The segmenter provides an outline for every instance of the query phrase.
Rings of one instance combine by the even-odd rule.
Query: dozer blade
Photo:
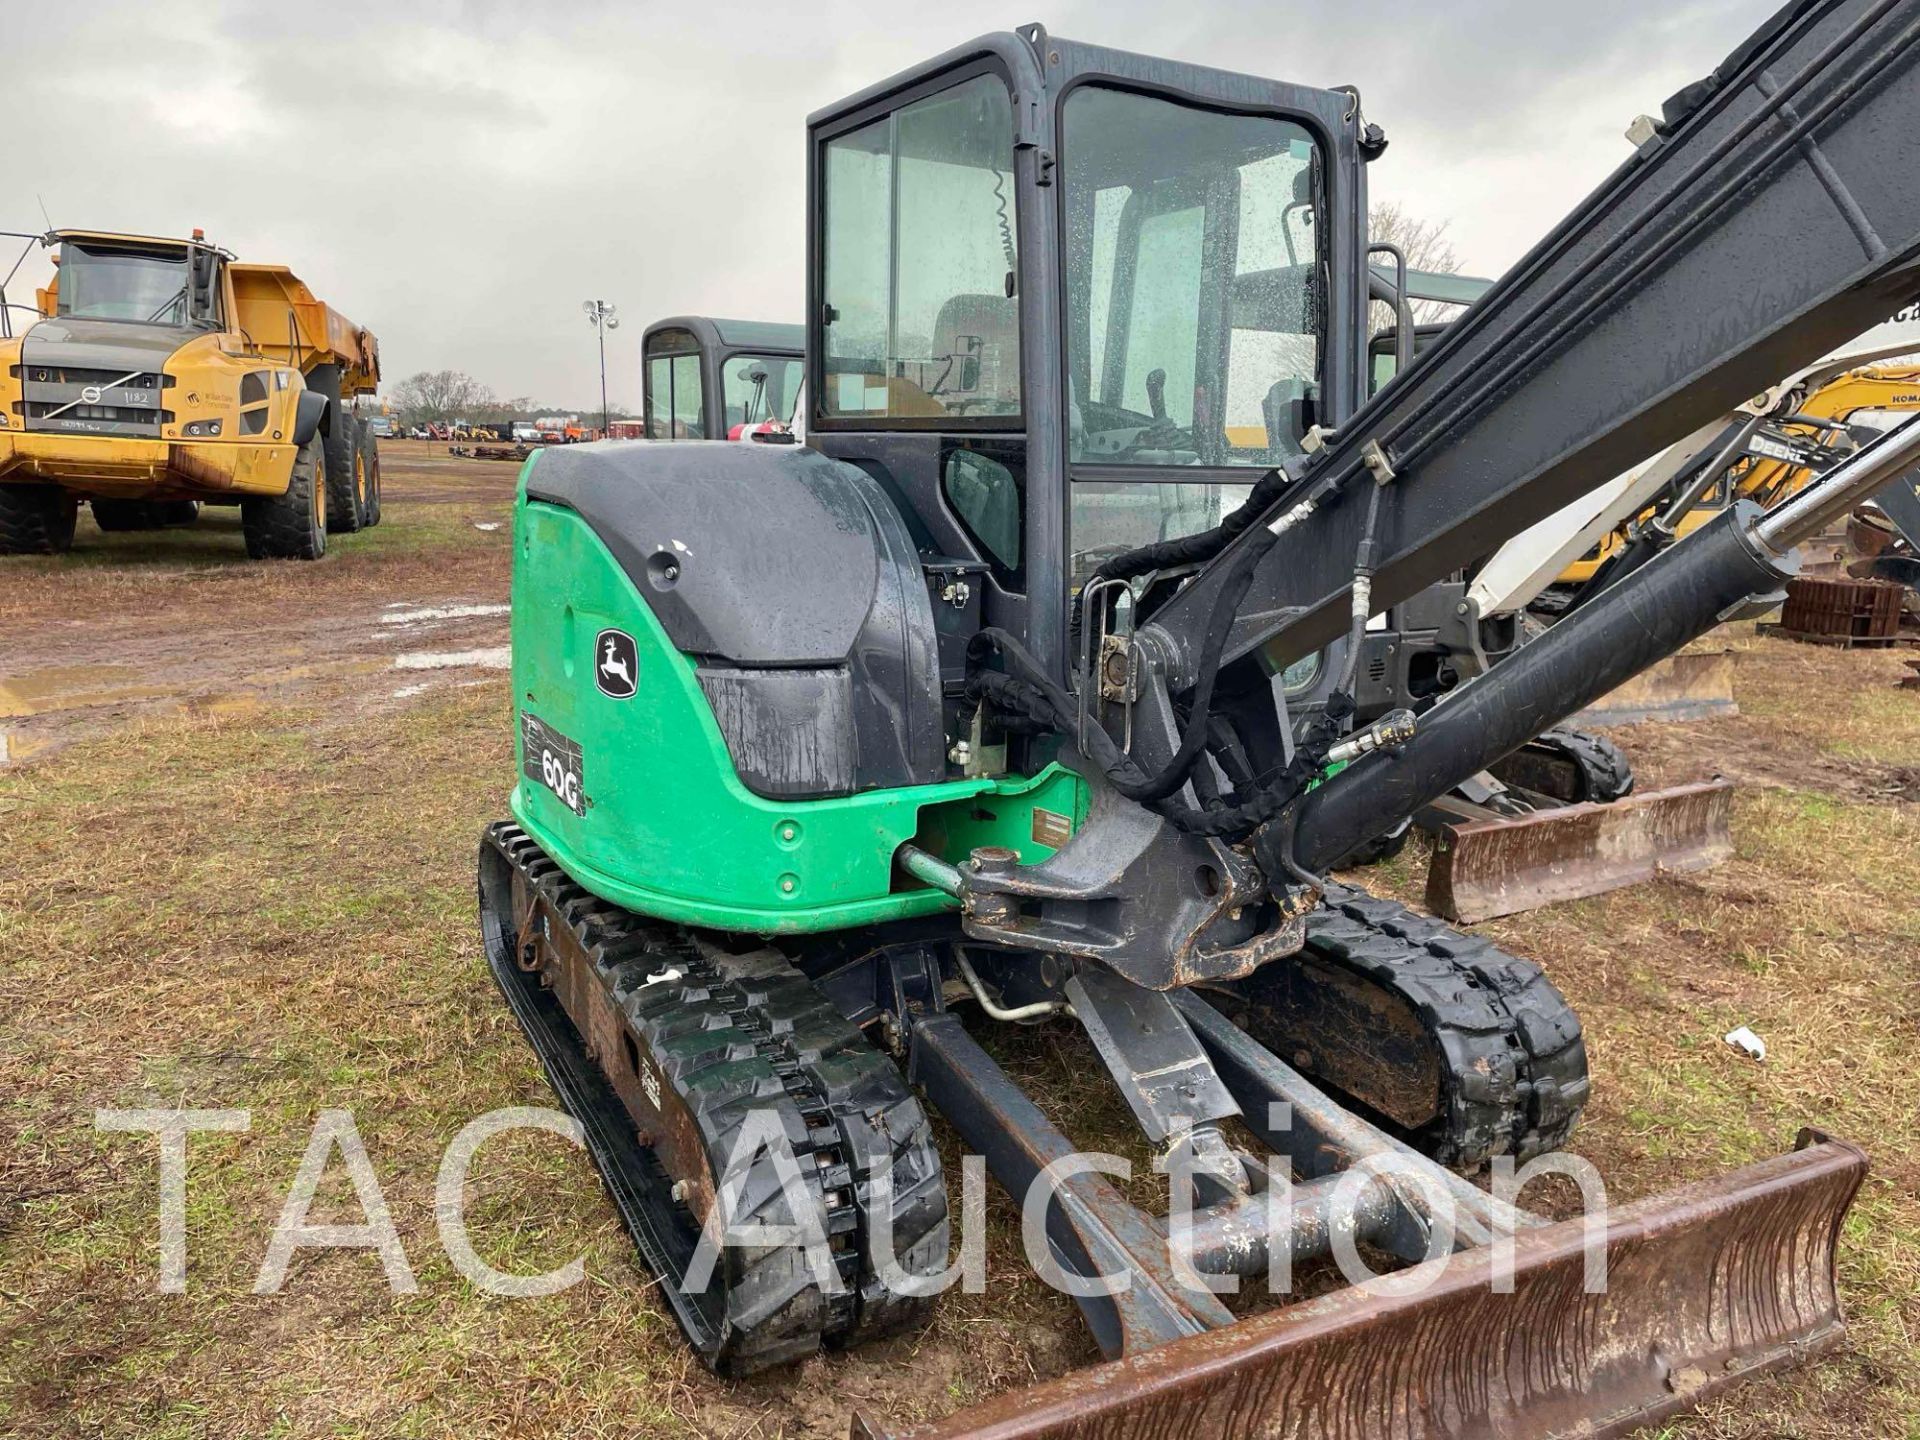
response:
[[[1582,1219],[1521,1232],[1513,1246],[1513,1293],[1492,1293],[1493,1253],[1483,1246],[1447,1258],[1435,1283],[1416,1295],[1394,1296],[1360,1285],[1001,1396],[939,1422],[895,1433],[857,1417],[854,1440],[1230,1440],[1253,1436],[1308,1440],[1551,1440],[1618,1436],[1694,1405],[1724,1386],[1826,1350],[1843,1336],[1834,1271],[1836,1236],[1868,1166],[1863,1151],[1805,1133],[1799,1151],[1614,1210],[1605,1224],[1605,1293],[1585,1293]]]
[[[1570,723],[1591,729],[1651,722],[1677,722],[1737,716],[1739,712],[1733,692],[1734,651],[1725,649],[1716,651],[1685,651],[1660,661],[1601,698],[1574,717]]]
[[[1606,804],[1587,803],[1550,808],[1515,817],[1500,817],[1439,801],[1421,816],[1424,826],[1432,819],[1435,842],[1425,897],[1429,910],[1457,923],[1470,923],[1602,893],[1669,873],[1690,873],[1710,868],[1733,856],[1730,822],[1732,781],[1717,779],[1629,796]]]

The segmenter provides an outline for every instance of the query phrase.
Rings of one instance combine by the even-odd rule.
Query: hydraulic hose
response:
[[[1324,868],[1646,668],[1713,627],[1728,610],[1751,596],[1772,593],[1792,571],[1748,538],[1758,508],[1744,503],[1626,577],[1436,705],[1420,721],[1414,738],[1398,750],[1369,754],[1309,793],[1300,804],[1293,857],[1266,853],[1289,838],[1270,825],[1255,842],[1267,874],[1291,870],[1291,860],[1311,871]]]
[[[1382,487],[1376,484],[1372,487],[1361,538],[1356,555],[1352,595],[1350,628],[1341,678],[1335,690],[1342,695],[1352,698],[1366,626],[1371,610],[1371,587],[1374,570],[1375,533],[1380,506]]]
[[[1189,718],[1173,756],[1157,775],[1147,776],[1097,725],[1089,727],[1088,746],[1115,789],[1128,798],[1144,804],[1164,800],[1182,788],[1205,747],[1213,692],[1227,638],[1258,561],[1277,537],[1270,535],[1246,547],[1236,556],[1205,636],[1198,677],[1193,688]],[[996,650],[1019,672],[1022,682],[1044,697],[1066,734],[1074,733],[1075,700],[1058,685],[1018,639],[1005,630],[987,626],[969,644],[976,659],[984,647]]]
[[[1256,837],[1256,851],[1270,875],[1297,865],[1318,870],[1422,807],[1702,634],[1746,599],[1773,594],[1798,569],[1794,547],[1920,464],[1920,417],[1915,417],[1832,468],[1820,480],[1768,512],[1741,501],[1678,546],[1671,547],[1438,704],[1421,719],[1415,737],[1401,749],[1371,754],[1325,782],[1301,801],[1290,855],[1273,853],[1290,838],[1270,824]]]

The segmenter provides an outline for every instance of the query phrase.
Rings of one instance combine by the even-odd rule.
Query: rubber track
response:
[[[900,1331],[923,1322],[933,1299],[896,1294],[877,1275],[869,1241],[876,1204],[875,1176],[890,1169],[893,1249],[903,1272],[933,1273],[946,1263],[949,1233],[944,1179],[926,1115],[898,1073],[781,954],[765,948],[737,953],[601,901],[570,880],[517,826],[502,821],[489,829],[482,843],[514,866],[566,925],[626,1017],[632,1039],[695,1119],[716,1180],[752,1113],[773,1110],[822,1212],[840,1286],[823,1292],[801,1246],[731,1248],[716,1273],[729,1278],[723,1314],[665,1285],[690,1339],[713,1368],[735,1376]],[[592,1064],[556,1002],[542,996],[563,1021],[536,1034],[521,1003],[533,982],[515,966],[493,966],[570,1109],[575,1103],[555,1071],[589,1071],[603,1093],[588,1108],[616,1107],[624,1122],[591,1148],[648,1264],[664,1277],[678,1273],[661,1220],[672,1216],[671,1179],[633,1137],[632,1119]],[[741,1225],[785,1226],[794,1223],[770,1155],[754,1155],[742,1191]]]
[[[1563,726],[1548,730],[1529,743],[1527,748],[1539,747],[1572,762],[1580,772],[1584,792],[1578,799],[1599,803],[1616,801],[1630,795],[1635,785],[1631,762],[1615,743],[1606,737],[1585,730]]]
[[[1405,997],[1440,1050],[1446,1077],[1443,1115],[1431,1134],[1416,1137],[1420,1147],[1438,1162],[1458,1169],[1475,1170],[1495,1154],[1508,1153],[1522,1161],[1564,1146],[1589,1095],[1586,1055],[1578,1017],[1542,971],[1529,961],[1507,954],[1485,938],[1467,934],[1354,887],[1330,886],[1323,905],[1308,917],[1306,948],[1319,960],[1345,969]]]

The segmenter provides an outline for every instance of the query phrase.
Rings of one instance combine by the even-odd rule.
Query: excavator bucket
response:
[[[1829,1349],[1843,1336],[1833,1263],[1840,1226],[1867,1169],[1865,1154],[1850,1145],[1803,1133],[1797,1152],[1623,1207],[1604,1223],[1605,1286],[1597,1292],[1587,1282],[1586,1220],[1575,1219],[1521,1232],[1513,1242],[1512,1293],[1495,1292],[1495,1252],[1483,1246],[1454,1253],[1419,1293],[1395,1294],[1375,1282],[1299,1303],[1002,1396],[936,1423],[897,1432],[857,1417],[851,1434],[858,1440],[1159,1440],[1169,1437],[1287,1437],[1291,1440],[1499,1440],[1616,1437],[1693,1405],[1724,1386]]]
[[[1733,855],[1730,821],[1733,782],[1717,779],[1628,796],[1618,801],[1557,806],[1515,816],[1498,815],[1445,797],[1421,817],[1435,838],[1428,874],[1426,905],[1435,913],[1458,923],[1470,923],[1602,893],[1666,874],[1698,872],[1724,862]]]

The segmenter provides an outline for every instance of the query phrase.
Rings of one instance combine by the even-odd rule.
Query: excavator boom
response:
[[[1342,632],[1366,507],[1364,490],[1385,473],[1372,602],[1388,606],[1495,550],[1513,535],[1887,317],[1920,291],[1920,173],[1886,162],[1876,137],[1910,132],[1920,120],[1920,73],[1911,60],[1920,35],[1920,6],[1891,0],[1789,5],[1705,80],[1678,95],[1632,157],[1327,443],[1271,511],[1276,518],[1314,485],[1336,492],[1260,561],[1226,644],[1225,661],[1261,646],[1280,665],[1309,654]],[[1196,655],[1235,554],[1233,548],[1150,618],[1176,655]]]

